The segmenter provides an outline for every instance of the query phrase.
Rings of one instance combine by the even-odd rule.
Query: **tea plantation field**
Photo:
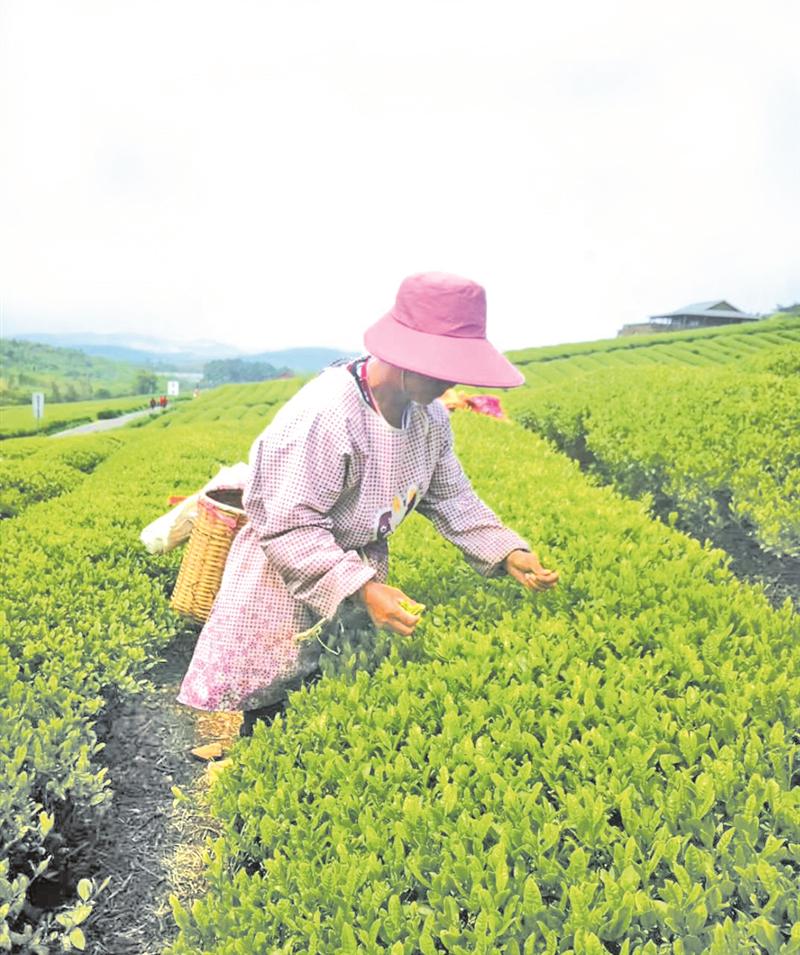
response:
[[[542,347],[509,352],[508,357],[523,371],[529,384],[535,386],[552,383],[573,381],[584,374],[607,369],[623,370],[638,367],[645,369],[660,365],[694,367],[721,365],[748,359],[759,362],[764,354],[776,346],[783,347],[800,344],[800,316],[789,317],[777,315],[767,319],[744,325],[731,325],[649,335],[637,335],[593,342]]]
[[[529,428],[457,411],[453,420],[459,454],[480,495],[562,575],[556,591],[533,597],[507,579],[480,579],[422,518],[413,515],[393,537],[393,582],[429,608],[411,640],[351,632],[324,658],[325,678],[293,695],[285,716],[238,745],[211,793],[224,835],[209,847],[207,895],[174,911],[179,930],[170,955],[264,953],[637,953],[800,953],[800,619],[791,603],[773,609],[761,588],[741,583],[728,569],[725,555],[651,518],[648,499],[636,501],[584,472],[554,445],[557,421],[575,422],[584,397],[539,400],[530,384],[507,401]],[[96,720],[111,698],[140,688],[146,670],[184,626],[168,605],[181,554],[147,555],[137,537],[171,494],[193,491],[222,465],[245,459],[251,441],[299,382],[223,387],[142,426],[95,437],[9,440],[0,444],[0,465],[14,475],[13,514],[3,524],[0,586],[4,594],[0,656],[0,951],[89,950],[96,882],[65,879],[81,832],[101,822],[111,794],[97,760]],[[750,435],[757,454],[773,433],[756,413],[723,426]],[[605,439],[639,471],[641,435]],[[774,499],[783,496],[794,447],[784,429],[785,460],[776,473]],[[751,519],[767,535],[793,518],[771,512]],[[57,908],[40,904],[49,876],[64,884]],[[771,367],[750,370],[759,381],[791,380]],[[787,405],[768,405],[785,426],[794,391],[786,384]],[[724,365],[759,358],[743,349]],[[765,546],[786,547],[782,534],[765,537]],[[740,500],[758,501],[750,483]],[[683,435],[668,458],[693,440]],[[649,432],[655,412],[642,405]],[[672,378],[653,378],[668,392]]]
[[[553,363],[529,364],[529,385],[509,396],[507,404],[515,418],[579,461],[590,474],[634,497],[648,496],[662,515],[672,511],[685,525],[710,532],[735,530],[740,540],[750,539],[762,550],[794,564],[800,556],[800,319],[771,320],[741,331],[729,326],[691,344],[678,334],[675,343],[657,341],[650,345],[593,354],[596,366],[590,371],[581,355],[559,360],[562,376],[571,368],[569,378],[549,381],[539,370]],[[701,342],[703,364],[686,365],[683,351]],[[635,360],[623,366],[616,360],[621,354]],[[659,355],[657,364],[647,361]]]

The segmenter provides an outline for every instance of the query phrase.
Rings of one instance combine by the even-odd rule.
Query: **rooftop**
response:
[[[743,320],[755,320],[758,316],[744,312],[725,300],[712,300],[702,302],[692,303],[671,312],[651,316],[651,319],[661,319],[685,316],[700,317],[733,318]]]

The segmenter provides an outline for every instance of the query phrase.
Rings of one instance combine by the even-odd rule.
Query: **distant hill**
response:
[[[230,345],[210,340],[198,340],[183,342],[127,333],[21,333],[16,335],[17,339],[45,344],[54,347],[75,349],[85,354],[129,363],[157,371],[202,372],[205,364],[211,361],[239,358],[252,362],[265,362],[277,368],[289,368],[299,373],[318,371],[333,361],[351,356],[356,353],[321,347],[304,347],[275,351],[253,353],[245,352]]]
[[[337,360],[353,357],[358,353],[348,352],[327,348],[308,347],[256,353],[243,356],[249,361],[260,361],[265,362],[277,368],[287,367],[297,372],[311,372],[318,371]]]
[[[43,391],[48,402],[84,400],[95,397],[112,397],[154,392],[165,388],[165,378],[137,365],[89,355],[76,349],[61,348],[34,342],[15,339],[2,339],[0,343],[0,404],[12,404],[29,402],[33,391]]]
[[[241,356],[241,352],[233,346],[209,340],[197,340],[187,343],[147,336],[119,333],[24,333],[15,336],[19,339],[38,342],[52,346],[76,349],[86,354],[134,364],[143,367],[166,371],[173,370],[201,372],[203,364],[207,361]]]
[[[163,371],[175,370],[188,371],[199,371],[198,365],[204,360],[188,352],[180,352],[176,353],[168,359],[163,353],[156,353],[122,346],[102,345],[80,345],[79,350],[85,354],[135,364],[141,366]]]
[[[292,372],[287,368],[277,368],[268,362],[244,360],[240,358],[215,360],[205,364],[203,377],[199,384],[200,388],[209,387],[214,387],[221,384],[259,382],[278,378],[293,377]]]

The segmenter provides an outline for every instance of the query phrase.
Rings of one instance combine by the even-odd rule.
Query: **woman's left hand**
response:
[[[556,585],[559,579],[559,573],[543,568],[535,553],[521,550],[514,550],[505,558],[504,565],[507,573],[512,576],[526,588],[536,591],[544,591],[550,589]]]

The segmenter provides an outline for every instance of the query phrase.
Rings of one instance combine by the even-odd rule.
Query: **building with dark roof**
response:
[[[644,334],[665,331],[682,330],[692,328],[703,328],[729,324],[757,321],[759,316],[744,312],[724,300],[713,300],[705,302],[693,303],[671,312],[652,316],[647,322],[624,325],[617,335]]]

